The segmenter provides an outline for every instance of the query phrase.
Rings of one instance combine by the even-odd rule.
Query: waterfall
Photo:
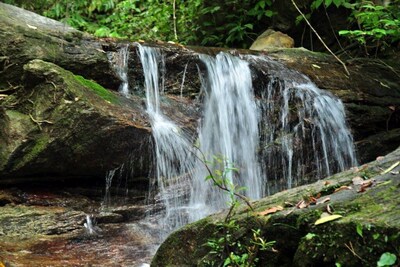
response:
[[[109,52],[108,57],[118,77],[120,78],[121,82],[119,89],[119,92],[126,96],[129,94],[128,68],[129,52],[129,44],[125,44],[117,53],[110,53]]]
[[[160,227],[167,233],[187,223],[198,219],[227,206],[228,197],[205,178],[209,173],[204,164],[208,164],[209,170],[217,172],[225,168],[236,167],[238,172],[229,172],[226,177],[233,185],[244,188],[240,193],[252,199],[258,199],[272,193],[304,183],[313,181],[346,169],[357,164],[352,137],[346,124],[343,104],[334,96],[318,88],[305,76],[265,57],[249,56],[236,56],[221,52],[215,56],[199,55],[200,62],[205,68],[205,72],[200,73],[201,87],[202,116],[199,121],[197,136],[199,153],[194,157],[193,140],[183,131],[181,126],[163,112],[164,86],[164,76],[167,70],[164,56],[159,49],[137,44],[138,55],[143,68],[146,108],[152,130],[155,161],[155,176],[158,192],[155,198],[164,208],[159,218]],[[187,68],[186,63],[180,88],[181,96]],[[123,67],[124,73],[119,74],[123,82],[129,68]],[[218,164],[210,164],[216,157]],[[197,160],[204,156],[203,161]]]
[[[203,119],[199,128],[199,149],[205,156],[205,160],[209,162],[216,156],[223,160],[222,165],[218,166],[209,166],[211,170],[228,168],[232,164],[238,169],[238,173],[230,172],[226,175],[231,183],[245,188],[243,194],[252,199],[260,199],[264,194],[264,184],[261,176],[258,157],[256,152],[259,146],[258,113],[252,86],[251,73],[247,62],[229,54],[221,53],[214,58],[209,56],[200,55],[200,59],[205,63],[207,70],[206,81],[204,85],[205,91]],[[226,206],[227,198],[211,181],[204,181],[207,174],[204,169],[199,167],[193,182],[193,191],[191,195],[191,205],[198,207],[199,211],[193,214],[192,218],[197,219]]]
[[[267,58],[252,56],[245,56],[254,68],[267,67],[270,74],[265,76],[267,82],[258,85],[259,97],[258,105],[261,113],[260,124],[260,137],[261,163],[267,190],[267,194],[272,193],[320,179],[357,165],[352,136],[346,124],[344,107],[341,101],[328,92],[320,89],[305,76]]]
[[[188,222],[186,208],[187,208],[186,193],[190,191],[191,175],[194,169],[194,161],[192,152],[192,145],[189,139],[178,125],[164,115],[160,107],[160,101],[163,91],[163,77],[158,76],[163,73],[165,64],[163,55],[155,48],[138,45],[138,51],[144,72],[146,96],[146,110],[150,120],[154,142],[156,166],[156,175],[159,194],[158,197],[165,209],[165,214],[162,215],[161,224],[167,233]]]

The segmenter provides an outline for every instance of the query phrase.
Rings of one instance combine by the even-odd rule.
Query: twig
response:
[[[40,120],[34,119],[32,115],[30,113],[29,115],[32,121],[36,123],[38,126],[40,130],[42,130],[41,123],[55,124],[53,122],[46,120]]]
[[[382,60],[381,59],[377,59],[377,61],[378,61],[391,70],[396,76],[400,77],[400,74],[391,66]]]
[[[347,54],[347,55],[351,57],[349,53],[345,50],[344,49],[339,39],[338,38],[336,33],[334,29],[333,28],[331,21],[331,20],[327,11],[326,5],[324,3],[324,8],[325,14],[328,20],[330,27],[335,38],[341,50],[342,51]]]
[[[1,73],[5,72],[8,68],[16,64],[17,63],[9,63],[11,64],[6,64],[8,65],[4,64],[2,72],[1,70],[0,73]]]
[[[350,240],[349,245],[345,243],[345,245],[355,257],[359,258],[362,262],[365,262],[365,260],[360,257],[355,251],[351,242]]]
[[[47,81],[48,84],[49,82],[52,86],[53,84],[53,86],[55,90],[54,89],[53,99],[53,103],[56,103],[56,93],[57,87],[54,82],[50,81]]]
[[[173,0],[173,21],[174,31],[174,35],[176,42],[178,39],[177,32],[176,17],[176,0]]]
[[[51,83],[49,84],[53,85],[54,89],[58,89],[57,88],[54,82],[50,81],[47,81],[47,83]]]
[[[296,9],[300,14],[306,22],[311,29],[316,35],[323,45],[336,60],[341,63],[347,74],[347,75],[351,75],[350,74],[344,62],[335,55],[322,39],[315,29],[313,27],[302,11],[300,10],[294,0],[291,0],[292,3]]]
[[[182,83],[181,81],[180,96],[182,99],[183,95],[183,88],[185,80],[186,73],[189,62],[187,63],[186,63],[183,74]]]
[[[9,86],[7,89],[4,89],[0,90],[0,93],[8,92],[10,91],[14,91],[22,87],[20,86],[22,85],[18,85],[14,86],[9,82],[7,82]]]

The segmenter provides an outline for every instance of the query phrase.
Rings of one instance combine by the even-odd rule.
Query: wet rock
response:
[[[112,213],[114,213],[119,214],[123,216],[124,220],[137,220],[143,218],[144,218],[146,212],[149,207],[141,205],[123,205],[125,206],[121,206],[111,209]]]
[[[60,207],[52,207],[30,206],[23,205],[13,206],[7,205],[1,208],[0,223],[1,221],[0,234],[9,238],[11,237],[19,239],[31,239],[43,235],[57,235],[71,232],[82,228],[85,215],[83,212],[75,211],[69,211]]]
[[[240,227],[232,233],[228,249],[235,250],[234,243],[240,242],[242,246],[253,246],[252,239],[254,230],[260,229],[260,236],[265,242],[276,241],[273,246],[274,250],[257,250],[255,257],[265,266],[333,266],[337,263],[348,266],[375,266],[381,255],[386,252],[396,253],[395,248],[400,245],[399,233],[400,229],[400,215],[398,211],[400,187],[400,179],[398,163],[400,159],[400,149],[376,161],[369,163],[362,167],[334,175],[316,183],[284,191],[252,203],[253,211],[244,205],[235,211],[232,219]],[[216,256],[216,251],[206,244],[212,238],[217,239],[222,237],[223,231],[218,230],[221,224],[226,218],[227,210],[186,226],[171,234],[160,247],[153,259],[152,266],[207,266],[207,263],[222,264],[227,255],[220,257]],[[341,219],[318,225],[314,223],[329,211],[334,214],[342,215]],[[313,205],[309,204],[302,206],[295,204],[315,196],[324,201],[318,201]],[[362,186],[354,184],[353,178],[363,176],[368,186],[361,190]],[[278,206],[283,207],[276,212],[264,213],[268,210]],[[390,172],[386,170],[395,163],[397,167]],[[349,248],[357,252],[358,258],[349,252]],[[362,228],[362,237],[360,234],[358,228]]]
[[[105,223],[118,223],[124,221],[124,216],[120,214],[113,212],[101,212],[95,216],[96,220],[96,222],[100,224]]]
[[[22,200],[21,198],[17,196],[18,195],[7,190],[0,190],[0,207],[9,204],[17,204],[22,202]]]
[[[123,215],[113,214],[113,223],[103,223],[99,226],[99,220],[93,217],[87,212],[96,210],[101,206],[99,202],[88,200],[73,191],[52,192],[41,187],[37,188],[30,187],[28,188],[13,188],[1,190],[0,196],[14,196],[18,197],[19,204],[8,204],[0,207],[0,263],[6,266],[86,266],[90,265],[99,266],[138,266],[142,263],[149,262],[150,246],[154,241],[148,231],[139,224],[128,224],[115,223],[116,218],[121,218]],[[85,225],[89,216],[93,232],[90,234]],[[102,218],[110,220],[110,214],[102,214]],[[62,206],[67,203],[68,207]]]
[[[129,159],[128,155],[139,148],[143,149],[139,160],[146,162],[147,145],[150,134],[141,115],[141,107],[135,111],[135,103],[107,90],[95,83],[73,74],[53,64],[39,60],[33,60],[24,66],[25,91],[18,94],[18,106],[8,108],[4,115],[9,122],[5,145],[1,149],[6,158],[6,163],[0,171],[3,180],[12,176],[14,180],[19,177],[24,178],[38,176],[55,180],[57,176],[72,177],[103,178],[108,170],[114,168]]]

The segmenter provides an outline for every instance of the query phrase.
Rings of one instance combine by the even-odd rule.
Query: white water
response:
[[[214,155],[225,160],[218,166],[209,166],[212,171],[227,168],[232,164],[239,169],[238,173],[230,172],[226,175],[230,183],[245,188],[243,194],[252,199],[258,199],[262,197],[264,192],[264,185],[261,175],[256,152],[259,144],[258,113],[251,82],[251,74],[247,62],[229,54],[221,53],[214,57],[200,55],[207,68],[206,81],[204,85],[205,93],[203,118],[199,128],[199,143],[200,149],[204,154],[207,161],[212,161]],[[223,193],[210,181],[205,182],[205,178],[208,174],[204,169],[199,167],[193,181],[193,190],[191,194],[191,206],[197,207],[199,211],[190,216],[193,221],[227,206],[227,195]]]
[[[233,165],[239,169],[238,173],[229,172],[228,179],[237,186],[247,188],[242,193],[252,199],[258,199],[270,193],[297,185],[303,177],[321,178],[336,172],[344,170],[356,164],[352,138],[346,125],[343,105],[339,100],[327,93],[320,90],[303,75],[285,68],[275,62],[263,58],[261,63],[273,66],[272,76],[257,77],[260,79],[268,79],[257,98],[255,96],[249,63],[259,58],[249,57],[244,60],[226,53],[221,53],[214,57],[200,55],[201,61],[205,64],[207,71],[206,75],[201,77],[204,92],[203,115],[198,127],[199,150],[206,156],[206,160],[212,160],[213,156],[225,159],[217,166],[208,165],[212,171]],[[203,165],[193,157],[193,145],[180,127],[163,113],[161,105],[164,91],[165,58],[160,51],[154,48],[138,45],[138,52],[143,68],[146,96],[146,111],[149,117],[152,129],[156,166],[155,175],[159,192],[156,198],[165,208],[159,223],[165,234],[191,221],[196,220],[227,206],[228,197],[205,178],[208,174]],[[127,78],[127,68],[123,69]],[[120,62],[127,62],[127,57]]]
[[[185,192],[190,185],[192,173],[194,169],[194,162],[191,143],[179,126],[170,120],[162,111],[160,107],[160,101],[163,91],[163,77],[160,77],[160,69],[164,70],[164,57],[157,49],[138,45],[138,51],[144,72],[146,95],[146,110],[150,119],[154,141],[156,166],[156,175],[159,194],[158,198],[166,208],[161,223],[162,227],[167,233],[188,222],[186,208],[187,204]]]
[[[259,105],[261,112],[260,136],[262,151],[261,162],[264,173],[268,191],[274,192],[316,180],[347,169],[358,164],[357,163],[352,136],[346,124],[344,107],[341,101],[327,92],[319,89],[305,76],[295,71],[289,69],[271,60],[248,55],[247,59],[255,66],[265,66],[269,67],[268,83],[261,88],[261,98]]]
[[[129,44],[127,44],[121,48],[117,53],[108,54],[109,59],[116,73],[120,79],[121,80],[121,84],[119,88],[119,92],[126,96],[128,96],[129,92],[128,69],[129,51]]]

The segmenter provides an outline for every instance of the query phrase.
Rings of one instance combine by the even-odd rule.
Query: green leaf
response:
[[[312,233],[308,233],[305,237],[306,240],[310,240],[316,236],[318,236],[316,234]]]
[[[303,16],[300,15],[296,17],[295,22],[296,25],[300,24],[300,21],[301,23],[304,19]]]
[[[363,228],[361,224],[359,223],[357,223],[356,228],[356,230],[357,234],[363,238]]]
[[[325,0],[325,4],[327,8],[328,7],[332,4],[332,0]]]
[[[340,7],[342,4],[343,0],[333,0],[333,4],[334,3],[336,7]]]
[[[313,2],[311,6],[312,9],[318,9],[324,1],[325,0],[317,0]]]
[[[268,10],[265,12],[265,16],[267,17],[271,17],[275,15],[275,14],[272,10]]]
[[[247,23],[249,24],[245,24],[244,27],[251,29],[253,29],[253,24]]]
[[[387,266],[391,266],[395,264],[397,260],[397,259],[396,255],[388,252],[386,252],[382,254],[378,262],[377,261],[377,266],[380,267]]]

